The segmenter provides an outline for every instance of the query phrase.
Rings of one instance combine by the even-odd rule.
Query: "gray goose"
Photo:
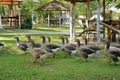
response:
[[[71,55],[76,53],[76,47],[68,43],[67,44],[63,44],[65,43],[65,40],[63,36],[61,37],[60,37],[62,41],[63,45],[61,48],[62,51],[68,54],[65,55],[65,57],[70,56],[71,56]]]
[[[16,40],[16,46],[23,51],[24,51],[25,54],[28,48],[27,44],[22,42],[21,43],[18,36],[17,36],[13,38],[17,39]]]
[[[81,46],[80,41],[81,40],[77,39],[74,41],[77,42],[78,47],[77,45],[77,51],[80,55],[81,53],[81,55],[86,61],[87,63],[87,59],[89,56],[90,55],[93,53],[95,53],[95,51],[85,46],[83,47]]]
[[[85,41],[85,46],[93,50],[97,53],[101,50],[98,46],[94,45],[88,45],[88,41],[86,37],[83,37],[83,38]]]
[[[43,63],[43,59],[47,58],[53,54],[49,52],[48,52],[45,50],[41,48],[37,48],[36,49],[35,44],[33,40],[30,40],[30,42],[32,45],[31,49],[29,50],[31,50],[31,54],[33,57],[33,62],[35,63],[37,59],[40,59],[40,62]]]
[[[106,45],[104,53],[109,57],[108,63],[109,62],[114,62],[114,66],[115,65],[117,64],[115,63],[119,61],[118,57],[120,57],[120,49],[113,46],[110,46],[110,40],[106,40]]]
[[[61,45],[55,43],[51,43],[51,39],[50,36],[47,36],[48,42],[50,43],[47,43],[43,44],[41,48],[47,51],[48,52],[54,53],[53,54],[53,58],[55,58],[56,53],[61,47]]]

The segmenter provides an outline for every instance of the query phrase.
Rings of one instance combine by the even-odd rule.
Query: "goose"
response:
[[[27,34],[26,36],[28,40],[28,47],[30,47],[31,46],[30,41],[32,40],[30,34]],[[42,46],[41,45],[40,43],[36,43],[35,42],[34,47],[38,48]]]
[[[120,49],[113,46],[110,46],[110,40],[106,40],[105,44],[106,43],[104,54],[105,53],[109,58],[108,62],[111,63],[109,62],[114,62],[114,66],[115,65],[117,64],[115,63],[119,61],[120,53]]]
[[[30,40],[30,42],[32,45],[30,50],[32,51],[30,51],[32,56],[33,56],[33,61],[31,62],[35,63],[37,59],[41,59],[40,60],[41,65],[43,63],[43,59],[47,58],[53,54],[49,52],[48,52],[45,50],[41,48],[37,48],[36,49],[35,44],[33,40]]]
[[[98,46],[94,45],[88,45],[88,41],[86,37],[83,37],[83,38],[85,42],[85,46],[93,50],[97,53],[101,50]]]
[[[95,51],[85,46],[81,46],[80,41],[81,40],[77,39],[74,41],[77,42],[77,46],[78,44],[77,48],[77,52],[82,55],[82,57],[87,61],[85,62],[89,61],[86,59],[93,53],[95,53]]]
[[[62,36],[61,38],[63,45],[61,48],[62,51],[68,54],[65,55],[66,58],[68,55],[70,56],[76,53],[76,47],[68,43],[67,44],[63,44],[65,43],[65,38]]]
[[[17,39],[16,40],[16,43],[17,47],[23,51],[24,51],[25,54],[27,50],[28,48],[28,47],[26,43],[20,42],[19,37],[17,36],[13,38]]]
[[[50,42],[43,45],[42,46],[43,49],[49,52],[53,53],[53,58],[55,58],[56,52],[62,47],[60,45],[55,43],[51,43],[51,39],[50,36],[47,36],[48,42]]]

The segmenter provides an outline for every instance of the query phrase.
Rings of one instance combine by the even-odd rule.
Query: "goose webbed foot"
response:
[[[82,57],[79,57],[78,60],[82,60]]]
[[[24,54],[27,54],[27,51],[24,51]]]
[[[65,54],[64,58],[66,58],[68,55],[69,54]]]
[[[37,58],[33,58],[32,63],[36,63]]]
[[[114,65],[117,65],[115,61],[114,60]]]
[[[43,64],[43,59],[40,59],[40,64]]]
[[[112,59],[110,57],[108,60],[109,65],[112,61]]]
[[[87,58],[85,58],[86,62],[88,62]]]

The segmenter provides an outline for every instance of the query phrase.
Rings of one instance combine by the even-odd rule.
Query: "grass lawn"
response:
[[[13,37],[15,36],[0,36],[0,42],[2,42],[5,44],[5,48],[0,52],[0,80],[120,80],[120,63],[117,64],[119,65],[114,66],[112,63],[110,64],[107,63],[107,57],[103,58],[93,59],[88,59],[88,62],[85,62],[85,60],[81,60],[79,61],[77,60],[78,56],[77,55],[72,57],[64,58],[65,53],[61,52],[63,51],[58,51],[56,57],[57,58],[49,58],[44,60],[44,64],[40,64],[39,60],[35,63],[31,63],[32,57],[30,54],[20,54],[24,52],[21,52],[16,46],[14,38]],[[60,40],[57,38],[61,35],[52,35],[50,36],[54,39],[51,41],[55,42],[60,43]],[[37,42],[41,42],[39,36],[41,35],[32,35],[32,38]],[[25,35],[21,35],[20,38],[22,41],[26,41]],[[3,33],[8,31],[6,31],[2,32]],[[14,31],[13,32],[14,34]]]

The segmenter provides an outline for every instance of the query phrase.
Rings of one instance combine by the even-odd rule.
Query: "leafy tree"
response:
[[[21,8],[22,11],[21,12],[22,14],[25,18],[23,22],[21,28],[23,29],[27,29],[25,28],[30,29],[32,28],[32,22],[31,18],[34,8],[37,6],[33,0],[25,0],[22,5]]]

